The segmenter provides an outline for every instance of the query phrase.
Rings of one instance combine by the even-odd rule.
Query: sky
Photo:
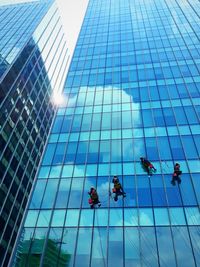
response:
[[[59,10],[63,27],[66,37],[66,41],[69,52],[70,58],[66,72],[67,71],[68,71],[70,61],[72,58],[74,48],[76,44],[77,39],[83,20],[87,7],[89,0],[56,0]],[[55,91],[54,89],[54,93],[52,96],[52,100],[56,105],[61,106],[65,103],[65,101],[64,97],[61,92],[62,91]]]
[[[79,33],[86,10],[89,0],[56,0],[60,13],[62,22],[64,29],[66,35],[67,45],[69,48],[70,54],[71,54],[76,43],[76,40]]]

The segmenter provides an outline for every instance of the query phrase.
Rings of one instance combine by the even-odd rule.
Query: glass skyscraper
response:
[[[105,267],[200,267],[200,215],[199,211],[200,195],[200,61],[200,6],[198,0],[134,0],[90,0],[74,53],[63,91],[64,105],[58,109],[37,177],[36,183],[14,256],[13,266],[50,266]],[[112,180],[114,175],[118,176],[127,196],[114,201],[112,191],[113,185]],[[88,192],[91,187],[96,187],[102,207],[91,209],[88,203]],[[157,170],[150,178],[140,161],[140,157],[145,157],[150,160]],[[175,163],[179,163],[182,172],[180,184],[171,184]]]
[[[51,96],[53,89],[57,89],[63,85],[66,74],[64,75],[68,59],[67,50],[57,9],[53,1],[36,1],[22,4],[0,5],[0,119],[0,230],[0,266],[8,266],[12,251],[19,229],[27,202],[43,151],[55,112],[56,107],[51,100]]]

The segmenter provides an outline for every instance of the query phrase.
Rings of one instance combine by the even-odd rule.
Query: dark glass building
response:
[[[200,267],[200,241],[199,237],[200,221],[199,205],[200,201],[200,68],[200,6],[197,0],[186,1],[166,0],[90,0],[68,74],[63,93],[65,105],[58,109],[37,177],[35,187],[20,237],[13,266],[32,266],[33,257],[37,257],[37,266],[114,267]],[[117,175],[126,193],[126,197],[119,196],[118,202],[113,199],[113,175]],[[92,186],[98,190],[101,207],[90,208],[88,201],[88,192]],[[149,178],[147,172],[140,163],[140,157],[147,157],[157,169]],[[179,163],[182,174],[180,183],[171,184],[175,163]],[[53,256],[49,252],[50,247],[55,247]],[[57,252],[57,260],[52,263],[52,256],[54,259]]]
[[[8,266],[11,254],[28,199],[48,135],[55,112],[56,107],[53,103],[51,97],[53,90],[57,90],[63,86],[68,58],[64,36],[57,9],[53,1],[35,1],[31,3],[0,6],[0,118],[0,230],[0,266]]]

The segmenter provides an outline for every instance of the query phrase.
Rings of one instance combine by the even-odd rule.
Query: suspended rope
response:
[[[97,222],[97,226],[100,242],[100,244],[101,252],[104,264],[104,267],[106,267],[106,262],[103,251],[103,247],[100,233],[99,228],[99,221],[98,214],[98,210],[94,211],[96,212],[95,215],[96,213]]]
[[[147,267],[149,266],[151,267],[152,265],[152,264],[143,254],[142,250],[140,248],[139,250],[141,257],[141,258],[146,265]],[[132,240],[131,242],[129,235],[131,234],[127,231],[126,227],[123,227],[126,233],[126,237],[129,241],[131,245],[135,248],[136,248],[136,250],[138,249],[140,245],[138,247]],[[119,219],[121,219],[121,216],[119,214],[119,210],[117,204],[117,202],[114,202],[114,205],[118,215]],[[136,226],[136,228],[138,231],[138,235],[139,235],[143,232],[140,228],[139,226]],[[157,253],[156,251],[156,254],[153,250],[150,250],[153,252],[154,252],[153,254],[152,252],[151,256],[152,254],[155,258],[157,262],[158,258],[156,257]],[[149,250],[149,244],[151,241],[148,243],[144,237],[144,240]],[[138,225],[138,223],[137,221],[136,225]],[[165,264],[166,267],[169,266]],[[150,255],[150,254],[147,254],[149,255]]]
[[[170,226],[176,229],[177,229],[177,230],[181,235],[183,238],[184,243],[185,241],[186,246],[190,248],[189,243],[188,245],[188,241],[185,236],[182,232],[182,228],[177,226],[179,224],[177,222],[177,225],[176,224],[172,224],[171,219],[172,217],[173,221],[178,222],[176,218],[175,217],[170,211],[169,208],[170,210],[170,208],[167,197],[166,189],[166,185],[164,186],[166,198],[167,204],[168,215],[170,223],[169,227]],[[178,200],[178,195],[177,197],[178,191],[176,190],[175,196]],[[162,197],[162,196],[160,192],[157,193],[160,195],[161,199]],[[197,253],[200,255],[200,252]]]
[[[185,189],[181,186],[177,187],[179,188],[179,192],[178,190],[174,190],[174,193],[176,200],[179,200],[179,196],[181,198],[182,204],[183,202],[183,197],[182,197],[183,195],[185,200],[187,200],[185,201],[189,203],[189,199],[190,200],[186,190],[183,190]],[[165,164],[166,164],[168,168],[170,168],[168,164],[165,162]],[[196,219],[197,220],[199,219],[195,216],[197,215],[194,215]],[[194,223],[193,219],[194,218],[191,219]],[[167,194],[166,192],[166,196],[167,198]],[[168,172],[165,173],[168,174]],[[163,174],[165,174],[164,172]],[[198,206],[197,207],[198,209]],[[195,223],[194,224],[195,226]]]
[[[149,260],[144,257],[142,251],[139,247],[140,247],[138,243],[138,246],[131,240],[129,236],[131,234],[127,231],[126,227],[123,227],[123,228],[126,232],[126,237],[130,244],[137,250],[139,250],[139,252],[144,263],[146,260],[146,266],[150,266],[151,267],[152,265],[150,261],[149,263]],[[117,206],[117,202],[114,202],[115,207],[120,219],[121,219],[119,213],[119,206]],[[138,236],[139,235],[139,231],[138,228],[136,228],[138,232]]]
[[[142,226],[140,226],[139,222],[136,222],[136,226],[140,232],[144,242],[154,257],[157,262],[158,258],[156,255],[158,255],[156,250],[152,248],[154,247],[153,246],[149,246],[149,245],[152,241],[149,239],[148,238],[144,232],[142,228]],[[163,258],[162,260],[159,258],[160,261],[163,262],[164,266],[168,267],[168,264],[164,262]],[[130,212],[129,215],[130,213],[130,219],[132,215]],[[126,204],[126,200],[124,200],[124,203]],[[127,204],[126,206],[125,204],[125,207],[128,208]],[[126,210],[129,212],[129,209]],[[138,208],[139,210],[139,207]]]

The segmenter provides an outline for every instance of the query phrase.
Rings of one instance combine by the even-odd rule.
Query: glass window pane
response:
[[[170,220],[172,225],[184,225],[186,224],[183,208],[169,208]]]
[[[42,165],[50,165],[52,162],[54,154],[56,148],[56,144],[48,144],[47,148],[46,148],[42,163]]]
[[[175,253],[174,251],[172,238],[170,228],[166,227],[156,227],[157,240],[158,244],[158,250],[159,256],[160,266],[171,266],[175,267],[176,266]],[[170,253],[166,253],[166,251],[170,251]]]
[[[58,183],[58,179],[54,179],[52,180],[48,180],[44,196],[42,204],[42,208],[51,208],[53,207],[56,195]]]
[[[154,230],[155,231],[154,227],[140,227],[141,237],[141,257],[142,265],[152,266],[157,267],[158,265],[158,258],[156,245],[155,234]]]
[[[140,256],[141,258],[140,249],[140,243],[139,239],[138,228],[132,227],[125,227],[124,230],[125,238],[124,242],[125,252],[125,265],[126,267],[133,266],[141,266],[141,261]]]
[[[31,241],[31,249],[28,260],[30,262],[34,262],[35,265],[38,266],[40,262],[41,257],[43,252],[43,245],[44,247],[47,232],[47,228],[36,228],[34,235],[34,237]],[[34,256],[37,255],[38,255],[38,257]]]
[[[78,238],[77,249],[76,253],[75,262],[75,266],[89,266],[91,251],[91,247],[92,229],[90,228],[81,228],[79,229]]]
[[[152,196],[154,206],[166,206],[167,204],[165,193],[164,187],[162,179],[162,176],[158,175],[154,175],[150,182],[151,182]]]
[[[72,177],[74,165],[64,165],[62,173],[62,175],[60,176],[65,177]]]
[[[186,227],[177,226],[172,228],[172,233],[174,240],[174,245],[176,249],[176,257],[178,265],[179,265],[182,267],[189,267],[187,266],[193,267],[195,266],[193,254],[192,256],[192,250],[190,240],[188,235],[188,231]]]
[[[181,176],[181,180],[182,180],[180,188],[181,193],[184,205],[188,205],[186,206],[192,205],[194,205],[198,204],[196,202],[196,198],[194,192],[193,186],[191,182],[191,178],[188,174],[184,174],[182,175]]]
[[[139,212],[139,222],[141,226],[149,226],[154,225],[153,218],[153,214],[152,209],[149,208],[149,209],[142,208],[142,210],[140,207]]]
[[[187,207],[189,208],[185,208],[186,216],[188,224],[189,225],[200,225],[200,213],[198,208],[196,207]]]
[[[136,205],[136,189],[135,180],[133,176],[123,176],[123,188],[126,194],[126,198],[124,198],[124,203],[125,207],[137,206]]]
[[[138,226],[139,222],[138,213],[137,209],[134,208],[130,209],[131,208],[128,208],[124,209],[124,226]]]
[[[27,252],[29,251],[32,244],[34,229],[35,228],[24,228],[23,232],[23,236],[21,238],[21,243],[20,241],[21,249],[18,251],[19,255],[19,259],[18,257],[16,266],[24,266],[27,260],[28,260],[29,254]]]
[[[200,263],[200,259],[199,246],[199,226],[193,226],[191,227],[190,225],[189,229],[191,240],[193,248],[193,250],[195,257],[197,265],[197,267]]]
[[[196,147],[192,136],[182,136],[183,147],[187,158],[190,159],[194,159],[198,158],[198,155]]]
[[[93,222],[94,210],[82,209],[81,211],[80,226],[84,226],[88,227],[93,225]]]
[[[74,255],[75,247],[76,240],[77,230],[76,228],[65,228],[63,232],[63,234],[61,246],[59,258],[58,262],[58,266],[62,266],[63,264],[63,258],[66,259],[66,266],[73,266]]]
[[[44,256],[44,260],[43,262],[44,266],[49,264],[49,261],[51,261],[51,265],[54,266],[55,266],[59,257],[60,246],[62,242],[61,243],[62,235],[62,228],[51,228],[50,231],[47,242]],[[50,257],[49,251],[50,251],[54,252],[52,253],[53,257]],[[63,257],[63,262],[67,263],[66,262],[66,256],[65,259]]]
[[[51,170],[50,173],[49,178],[59,178],[60,176],[62,166],[53,166],[52,168],[51,166]]]
[[[182,201],[179,190],[178,186],[174,186],[171,184],[172,176],[170,175],[164,175],[165,183],[166,187],[166,191],[168,202],[170,206],[182,206]]]
[[[48,178],[49,173],[50,169],[50,167],[41,167],[38,175],[38,178]]]
[[[200,205],[200,178],[199,174],[193,174],[192,176],[192,180],[194,185],[194,189],[196,194],[195,194],[197,198],[198,205]]]
[[[110,226],[122,226],[123,224],[122,213],[122,209],[118,208],[113,208],[115,209],[110,209],[110,220],[109,222]]]
[[[92,249],[91,262],[91,266],[98,267],[106,266],[107,258],[107,228],[102,228],[102,227],[100,228],[94,228],[93,234]]]
[[[101,226],[107,226],[108,224],[108,209],[104,209],[100,208],[102,209],[96,209],[95,212],[95,218],[94,225],[98,227]]]
[[[85,173],[85,171],[86,165],[74,165],[74,172],[73,177],[84,177]]]
[[[38,208],[40,207],[44,192],[46,184],[46,180],[37,180],[37,182],[32,198],[30,205],[30,208]]]
[[[67,206],[68,199],[71,182],[71,179],[62,179],[60,182],[56,200],[55,208],[66,208]]]
[[[169,225],[169,223],[168,212],[166,208],[154,208],[155,224],[158,225]]]
[[[66,211],[64,210],[54,210],[53,217],[52,219],[51,226],[56,227],[63,227],[64,223],[65,215]]]
[[[26,218],[24,226],[27,227],[34,227],[36,224],[37,219],[39,211],[37,210],[29,210]]]
[[[52,211],[46,210],[41,210],[39,214],[38,220],[37,223],[37,227],[48,227],[49,225],[51,215]]]
[[[111,267],[119,267],[123,266],[123,229],[121,228],[115,227],[109,229],[109,237],[108,250],[109,248],[108,255],[108,266]],[[113,260],[114,259],[116,260]]]
[[[137,191],[138,195],[138,203],[140,207],[145,206],[152,206],[151,194],[150,189],[149,181],[147,176],[140,176],[138,180],[138,190],[137,188],[138,192]]]
[[[67,212],[66,220],[65,222],[65,226],[78,226],[79,216],[80,210],[70,209],[68,209]]]

